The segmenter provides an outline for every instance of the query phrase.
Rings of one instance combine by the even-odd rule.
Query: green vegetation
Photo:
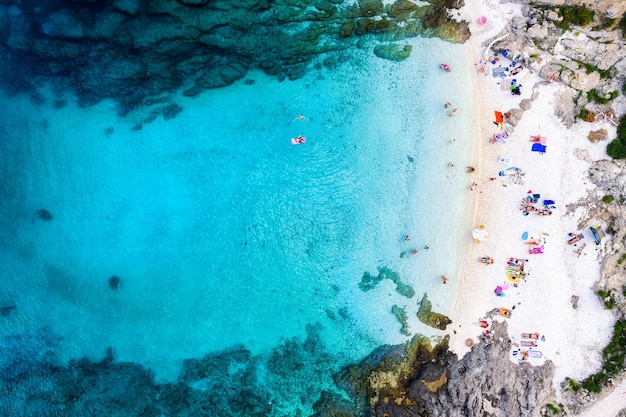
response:
[[[562,404],[559,404],[559,406],[549,403],[550,404],[546,404],[546,408],[554,415],[560,415],[562,411]]]
[[[616,23],[616,19],[612,18],[607,18],[609,17],[604,16],[601,20],[600,24],[593,27],[592,30],[597,31],[606,29],[610,28]]]
[[[610,290],[608,291],[604,290],[600,290],[597,292],[598,296],[602,297],[605,307],[606,308],[610,310],[614,308],[616,304],[616,301],[612,295]]]
[[[582,107],[576,117],[580,119],[584,119],[588,112],[588,110],[584,107]]]
[[[624,362],[626,358],[626,320],[619,320],[615,323],[613,336],[609,344],[603,350],[602,354],[604,363],[601,370],[597,373],[583,380],[580,386],[591,392],[599,393],[610,377],[617,375],[624,369]],[[570,386],[576,393],[577,391],[572,384],[577,384],[570,379]]]
[[[603,79],[609,79],[613,78],[613,72],[611,68],[610,68],[603,70],[600,69],[596,66],[592,64],[579,61],[576,61],[580,64],[585,68],[585,73],[589,74],[596,71],[600,74],[600,78]]]
[[[608,204],[609,204],[614,201],[614,196],[612,195],[604,195],[602,199],[603,203]]]
[[[561,10],[564,22],[580,26],[584,26],[590,24],[593,19],[595,12],[583,5],[574,5],[576,6],[563,7]]]
[[[595,89],[593,89],[588,92],[587,93],[587,99],[591,102],[595,102],[601,104],[605,104],[619,96],[619,92],[615,91],[610,92],[607,96],[600,96],[599,92]]]
[[[581,385],[579,384],[574,380],[570,378],[566,378],[566,379],[569,383],[569,388],[571,388],[576,394],[581,389]]]
[[[624,359],[626,359],[626,321],[622,320],[618,320],[615,324],[613,331],[613,337],[609,343],[602,352],[602,356],[604,363],[601,370],[596,374],[592,375],[583,381],[580,385],[587,390],[593,392],[600,392],[602,388],[609,378],[618,374],[624,369]]]
[[[583,5],[577,5],[573,6],[568,6],[560,8],[559,13],[564,19],[560,22],[555,22],[556,26],[560,28],[566,30],[572,25],[585,26],[591,23],[595,14],[595,12]]]
[[[626,159],[626,115],[620,119],[619,124],[617,128],[617,138],[610,142],[607,146],[607,154],[614,159]]]

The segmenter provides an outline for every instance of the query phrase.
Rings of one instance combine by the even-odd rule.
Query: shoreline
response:
[[[524,81],[521,96],[513,96],[507,91],[501,91],[491,72],[492,68],[510,63],[501,56],[502,60],[496,65],[487,64],[488,74],[477,74],[471,86],[474,91],[476,125],[476,169],[471,178],[479,184],[473,199],[472,229],[483,224],[490,235],[483,243],[469,243],[460,276],[462,280],[451,318],[453,322],[449,348],[461,358],[471,349],[465,343],[470,338],[476,345],[483,330],[478,324],[478,320],[501,306],[514,312],[509,320],[494,314],[496,322],[506,321],[513,346],[521,341],[521,332],[539,332],[547,339],[536,347],[543,352],[543,358],[528,361],[535,366],[550,360],[555,364],[553,387],[558,393],[565,377],[580,379],[594,372],[601,365],[601,352],[611,336],[614,319],[611,313],[602,306],[592,288],[600,276],[601,247],[595,247],[589,229],[575,229],[582,216],[582,209],[569,214],[565,209],[566,204],[575,204],[592,188],[586,175],[589,164],[574,155],[581,148],[600,159],[603,151],[586,140],[580,122],[568,129],[554,114],[554,103],[565,86],[556,83],[548,84],[527,69],[519,75]],[[494,8],[487,4],[465,6],[463,19],[471,22],[473,34],[465,45],[477,64],[482,59],[488,40],[494,39],[521,5],[502,4]],[[488,140],[498,129],[493,123],[495,110],[505,112],[518,107],[522,99],[529,99],[532,104],[515,127],[508,125],[506,143],[491,144]],[[518,207],[523,197],[531,190],[557,202],[553,216],[523,216]],[[495,297],[494,287],[507,285],[506,260],[510,257],[528,259],[525,271],[530,273],[518,287],[510,286],[504,297]],[[497,173],[510,166],[520,167],[524,175],[524,185],[506,183]],[[530,254],[521,237],[524,232],[545,240],[545,254]],[[529,135],[540,134],[548,137],[548,150],[544,156],[530,151]],[[585,246],[578,257],[567,243],[567,232],[583,233]],[[501,26],[478,28],[475,19],[484,14]],[[484,265],[477,260],[486,255],[495,259],[494,265]],[[511,165],[499,163],[500,158],[510,159]],[[586,326],[591,321],[595,326]]]

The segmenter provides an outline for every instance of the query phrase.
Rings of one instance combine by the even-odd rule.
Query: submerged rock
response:
[[[12,305],[10,306],[4,306],[0,307],[0,316],[4,317],[8,317],[15,308],[16,310],[16,306]]]
[[[161,2],[150,2],[135,0],[114,0],[107,2],[85,0],[70,2],[47,2],[35,14],[14,6],[0,6],[0,49],[3,53],[3,69],[12,76],[3,78],[3,86],[7,91],[33,94],[46,82],[52,80],[61,87],[76,92],[81,105],[92,105],[103,99],[117,100],[120,114],[126,114],[149,98],[169,95],[184,87],[187,95],[193,96],[203,89],[223,87],[243,78],[249,70],[258,68],[270,75],[294,80],[319,67],[319,61],[342,63],[349,54],[345,52],[359,46],[366,35],[369,43],[396,41],[415,36],[436,36],[463,43],[469,34],[467,22],[457,22],[449,18],[446,8],[459,6],[454,0],[426,4],[402,0],[386,5],[380,0],[361,0],[357,4],[336,0],[317,0],[312,3],[297,0],[239,1],[226,6],[226,2],[203,0],[184,0]],[[374,51],[378,56],[397,61],[410,56],[410,46],[378,45]]]
[[[376,287],[378,283],[385,279],[388,279],[392,281],[396,284],[396,291],[400,294],[408,298],[412,298],[415,293],[414,289],[410,285],[403,283],[399,274],[386,267],[379,267],[378,270],[379,274],[376,276],[372,276],[369,272],[365,272],[362,277],[359,287],[362,291],[368,291]]]
[[[420,302],[420,306],[417,315],[418,319],[423,323],[431,327],[441,330],[445,330],[448,324],[453,322],[446,316],[442,314],[438,313],[432,312],[432,303],[428,300],[426,292]]]
[[[115,275],[112,275],[108,280],[108,284],[111,289],[115,291],[118,290],[121,284],[121,281],[119,277]]]
[[[401,333],[409,337],[410,333],[408,322],[408,316],[405,309],[397,306],[398,305],[393,305],[392,308],[392,314],[399,320],[402,325],[401,329]]]
[[[38,217],[42,220],[48,222],[52,220],[53,218],[51,212],[46,209],[39,209],[37,212]]]
[[[374,49],[374,54],[379,57],[392,61],[401,61],[409,57],[412,49],[412,45],[377,45]]]

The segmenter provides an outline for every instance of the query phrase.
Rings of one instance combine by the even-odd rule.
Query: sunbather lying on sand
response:
[[[487,256],[483,256],[481,259],[481,262],[487,264],[493,264],[494,262],[495,261],[491,258]]]
[[[520,210],[527,211],[532,211],[536,210],[534,206],[527,204],[522,204]]]
[[[531,238],[531,239],[526,240],[524,243],[528,245],[541,245],[542,243],[540,239]]]
[[[552,214],[552,211],[551,211],[547,209],[541,209],[536,211],[536,213],[539,215],[548,215],[548,216]]]
[[[571,245],[579,241],[583,238],[583,235],[581,234],[574,235],[573,233],[570,233],[569,236],[572,236],[568,241],[567,243]]]
[[[523,267],[525,261],[522,259],[516,258],[510,257],[507,262],[508,266],[510,266],[514,267],[519,266]]]

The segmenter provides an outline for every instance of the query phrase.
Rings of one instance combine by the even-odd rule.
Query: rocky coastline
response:
[[[0,51],[3,56],[1,71],[8,76],[1,85],[10,93],[28,93],[36,102],[45,100],[39,92],[39,86],[50,84],[58,95],[55,105],[64,106],[64,91],[72,91],[85,107],[107,98],[115,101],[122,116],[138,106],[151,106],[159,114],[172,105],[171,96],[179,90],[186,96],[196,96],[206,89],[223,87],[243,78],[250,69],[259,69],[280,79],[298,79],[311,70],[334,67],[350,59],[349,48],[376,48],[374,52],[385,59],[402,60],[410,51],[395,42],[411,37],[432,35],[461,43],[470,36],[467,23],[450,19],[448,10],[462,6],[458,0],[435,1],[422,5],[403,0],[384,6],[382,0],[360,0],[356,3],[339,0],[292,1],[288,0],[250,0],[231,2],[200,0],[161,1],[125,0],[86,0],[45,3],[17,0],[0,3]]]

